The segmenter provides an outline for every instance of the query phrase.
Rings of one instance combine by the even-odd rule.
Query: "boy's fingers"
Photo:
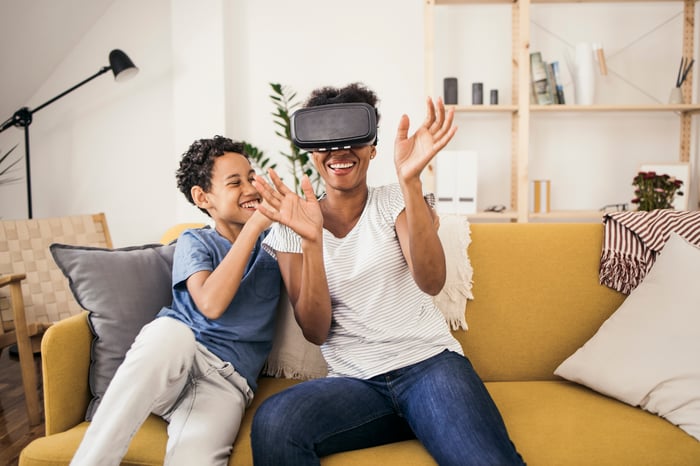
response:
[[[257,211],[269,219],[275,221],[277,221],[278,216],[278,212],[269,208],[268,208],[262,204],[261,204],[257,206]]]

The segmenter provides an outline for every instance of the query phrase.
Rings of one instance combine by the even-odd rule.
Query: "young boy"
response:
[[[178,238],[173,261],[173,304],[160,311],[155,320],[143,327],[114,377],[71,464],[76,465],[118,465],[126,452],[132,437],[151,412],[169,422],[165,465],[223,465],[227,462],[246,407],[252,400],[258,375],[270,350],[281,283],[277,262],[260,247],[272,222],[256,210],[262,199],[251,183],[255,174],[241,144],[220,136],[195,141],[183,156],[176,174],[178,186],[188,200],[212,218],[215,228],[188,229]]]

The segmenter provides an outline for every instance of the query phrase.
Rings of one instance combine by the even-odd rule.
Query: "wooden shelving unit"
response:
[[[492,4],[510,4],[512,9],[512,104],[474,106],[460,105],[454,106],[456,113],[511,113],[511,208],[503,213],[480,212],[469,217],[480,220],[503,219],[520,222],[541,219],[552,219],[593,221],[602,217],[603,213],[595,211],[560,211],[541,214],[529,213],[530,182],[528,178],[530,123],[530,113],[621,112],[669,112],[678,114],[680,119],[680,135],[679,162],[689,162],[691,138],[691,119],[694,114],[700,113],[700,104],[664,105],[531,105],[530,100],[530,3],[605,3],[642,2],[646,0],[532,0],[425,0],[424,10],[425,82],[426,95],[432,95],[435,88],[434,67],[435,39],[435,20],[434,9],[438,6]],[[683,3],[684,11],[682,56],[694,56],[694,32],[695,0],[647,0]],[[694,102],[692,94],[692,70],[682,87],[683,101]],[[435,190],[434,171],[431,166],[425,177],[426,189]]]

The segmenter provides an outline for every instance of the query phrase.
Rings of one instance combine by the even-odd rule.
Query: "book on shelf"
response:
[[[535,98],[535,102],[540,105],[549,105],[554,103],[549,88],[547,65],[542,59],[541,52],[532,52],[530,55],[530,66],[532,87],[532,91]]]
[[[547,91],[549,95],[552,104],[559,104],[558,97],[556,89],[554,73],[552,67],[550,63],[545,62],[545,66],[547,73]]]
[[[550,65],[552,73],[556,98],[556,103],[561,104],[565,104],[564,90],[558,61],[551,61]]]

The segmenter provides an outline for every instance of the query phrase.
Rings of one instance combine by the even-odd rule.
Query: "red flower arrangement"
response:
[[[639,204],[638,210],[645,211],[650,211],[656,209],[672,209],[675,195],[682,196],[684,192],[680,191],[683,181],[665,174],[660,175],[653,171],[647,172],[640,172],[634,177],[632,185],[635,186],[635,198],[631,200],[632,203]]]

